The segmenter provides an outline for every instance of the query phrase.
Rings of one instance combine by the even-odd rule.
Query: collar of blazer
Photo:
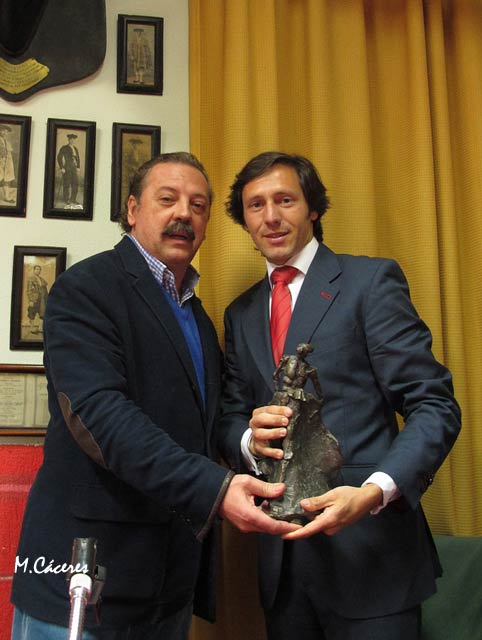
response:
[[[183,333],[170,307],[163,299],[159,286],[149,268],[148,264],[130,239],[125,236],[115,247],[125,270],[132,279],[134,288],[160,322],[179,357],[194,390],[199,407],[203,406],[197,378],[188,346]],[[192,297],[193,310],[199,329],[205,362],[206,375],[209,376],[211,370],[210,357],[215,349],[206,344],[210,332],[207,326],[208,320],[197,297]],[[206,396],[206,402],[210,408],[209,398]]]
[[[306,275],[294,309],[287,335],[284,353],[294,353],[299,342],[310,342],[311,338],[338,294],[339,288],[335,282],[341,272],[341,267],[337,255],[322,243],[318,249]],[[275,367],[270,346],[269,311],[269,286],[267,275],[256,289],[246,309],[245,325],[245,338],[252,355],[269,388],[273,386],[272,375]]]

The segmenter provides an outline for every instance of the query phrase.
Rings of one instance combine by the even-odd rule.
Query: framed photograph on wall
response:
[[[163,18],[155,17],[126,15],[120,14],[118,18],[117,53],[117,93],[133,93],[162,95],[163,89]]]
[[[137,169],[145,162],[160,154],[161,132],[160,126],[113,123],[112,144],[112,168],[111,191],[111,221],[118,221],[120,213],[125,205],[128,194],[130,179]]]
[[[43,320],[48,294],[55,280],[61,272],[65,270],[66,262],[66,248],[53,247],[14,246],[10,338],[10,349],[15,350],[43,350]]]
[[[0,216],[26,217],[26,208],[29,152],[31,123],[31,117],[0,114]]]
[[[53,218],[87,220],[92,220],[93,212],[96,122],[48,119],[47,126],[47,137],[43,218]]]
[[[47,383],[43,365],[30,365],[0,364],[0,435],[17,435],[21,436],[44,435],[49,421]]]

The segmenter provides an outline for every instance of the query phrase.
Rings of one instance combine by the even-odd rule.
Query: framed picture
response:
[[[0,435],[44,435],[49,419],[47,392],[47,382],[44,371],[44,367],[40,365],[16,365],[0,364]]]
[[[117,92],[122,93],[154,94],[162,96],[163,88],[163,18],[126,15],[118,15],[117,64]]]
[[[118,221],[121,210],[125,205],[128,196],[130,180],[135,171],[145,162],[160,154],[161,130],[159,126],[113,123],[112,146],[112,173],[111,196],[111,221]]]
[[[96,122],[48,119],[47,126],[47,142],[45,176],[43,218],[51,218],[92,220],[93,212],[94,177]]]
[[[35,350],[43,350],[43,320],[48,293],[58,275],[65,270],[66,260],[66,248],[49,247],[14,246],[11,316],[10,343],[10,349]]]
[[[30,136],[31,124],[31,116],[0,115],[0,216],[26,217],[26,206]]]

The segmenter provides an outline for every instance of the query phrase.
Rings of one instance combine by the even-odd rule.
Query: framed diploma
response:
[[[0,435],[16,435],[20,436],[35,435],[44,435],[48,424],[49,418],[47,392],[47,383],[43,365],[35,365],[0,364]]]

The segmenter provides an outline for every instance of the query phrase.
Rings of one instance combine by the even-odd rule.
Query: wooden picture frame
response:
[[[111,191],[111,221],[118,221],[121,211],[124,207],[128,196],[130,180],[137,169],[145,162],[159,155],[161,143],[161,126],[135,124],[113,123],[112,142],[112,168]]]
[[[52,218],[80,220],[93,220],[93,210],[96,124],[89,121],[77,121],[57,119],[48,119],[47,126],[47,140],[44,195],[43,218]]]
[[[129,93],[163,95],[163,18],[158,17],[138,16],[119,14],[118,19],[117,48],[117,93]]]
[[[21,436],[44,435],[49,421],[47,390],[47,382],[43,365],[30,365],[0,364],[0,436],[9,435]]]
[[[66,262],[66,248],[52,247],[14,246],[12,291],[10,338],[10,350],[43,350],[43,319],[48,293],[55,280],[61,272],[65,270]]]
[[[31,125],[31,117],[0,114],[0,216],[26,217],[26,209],[28,174],[28,167]]]

